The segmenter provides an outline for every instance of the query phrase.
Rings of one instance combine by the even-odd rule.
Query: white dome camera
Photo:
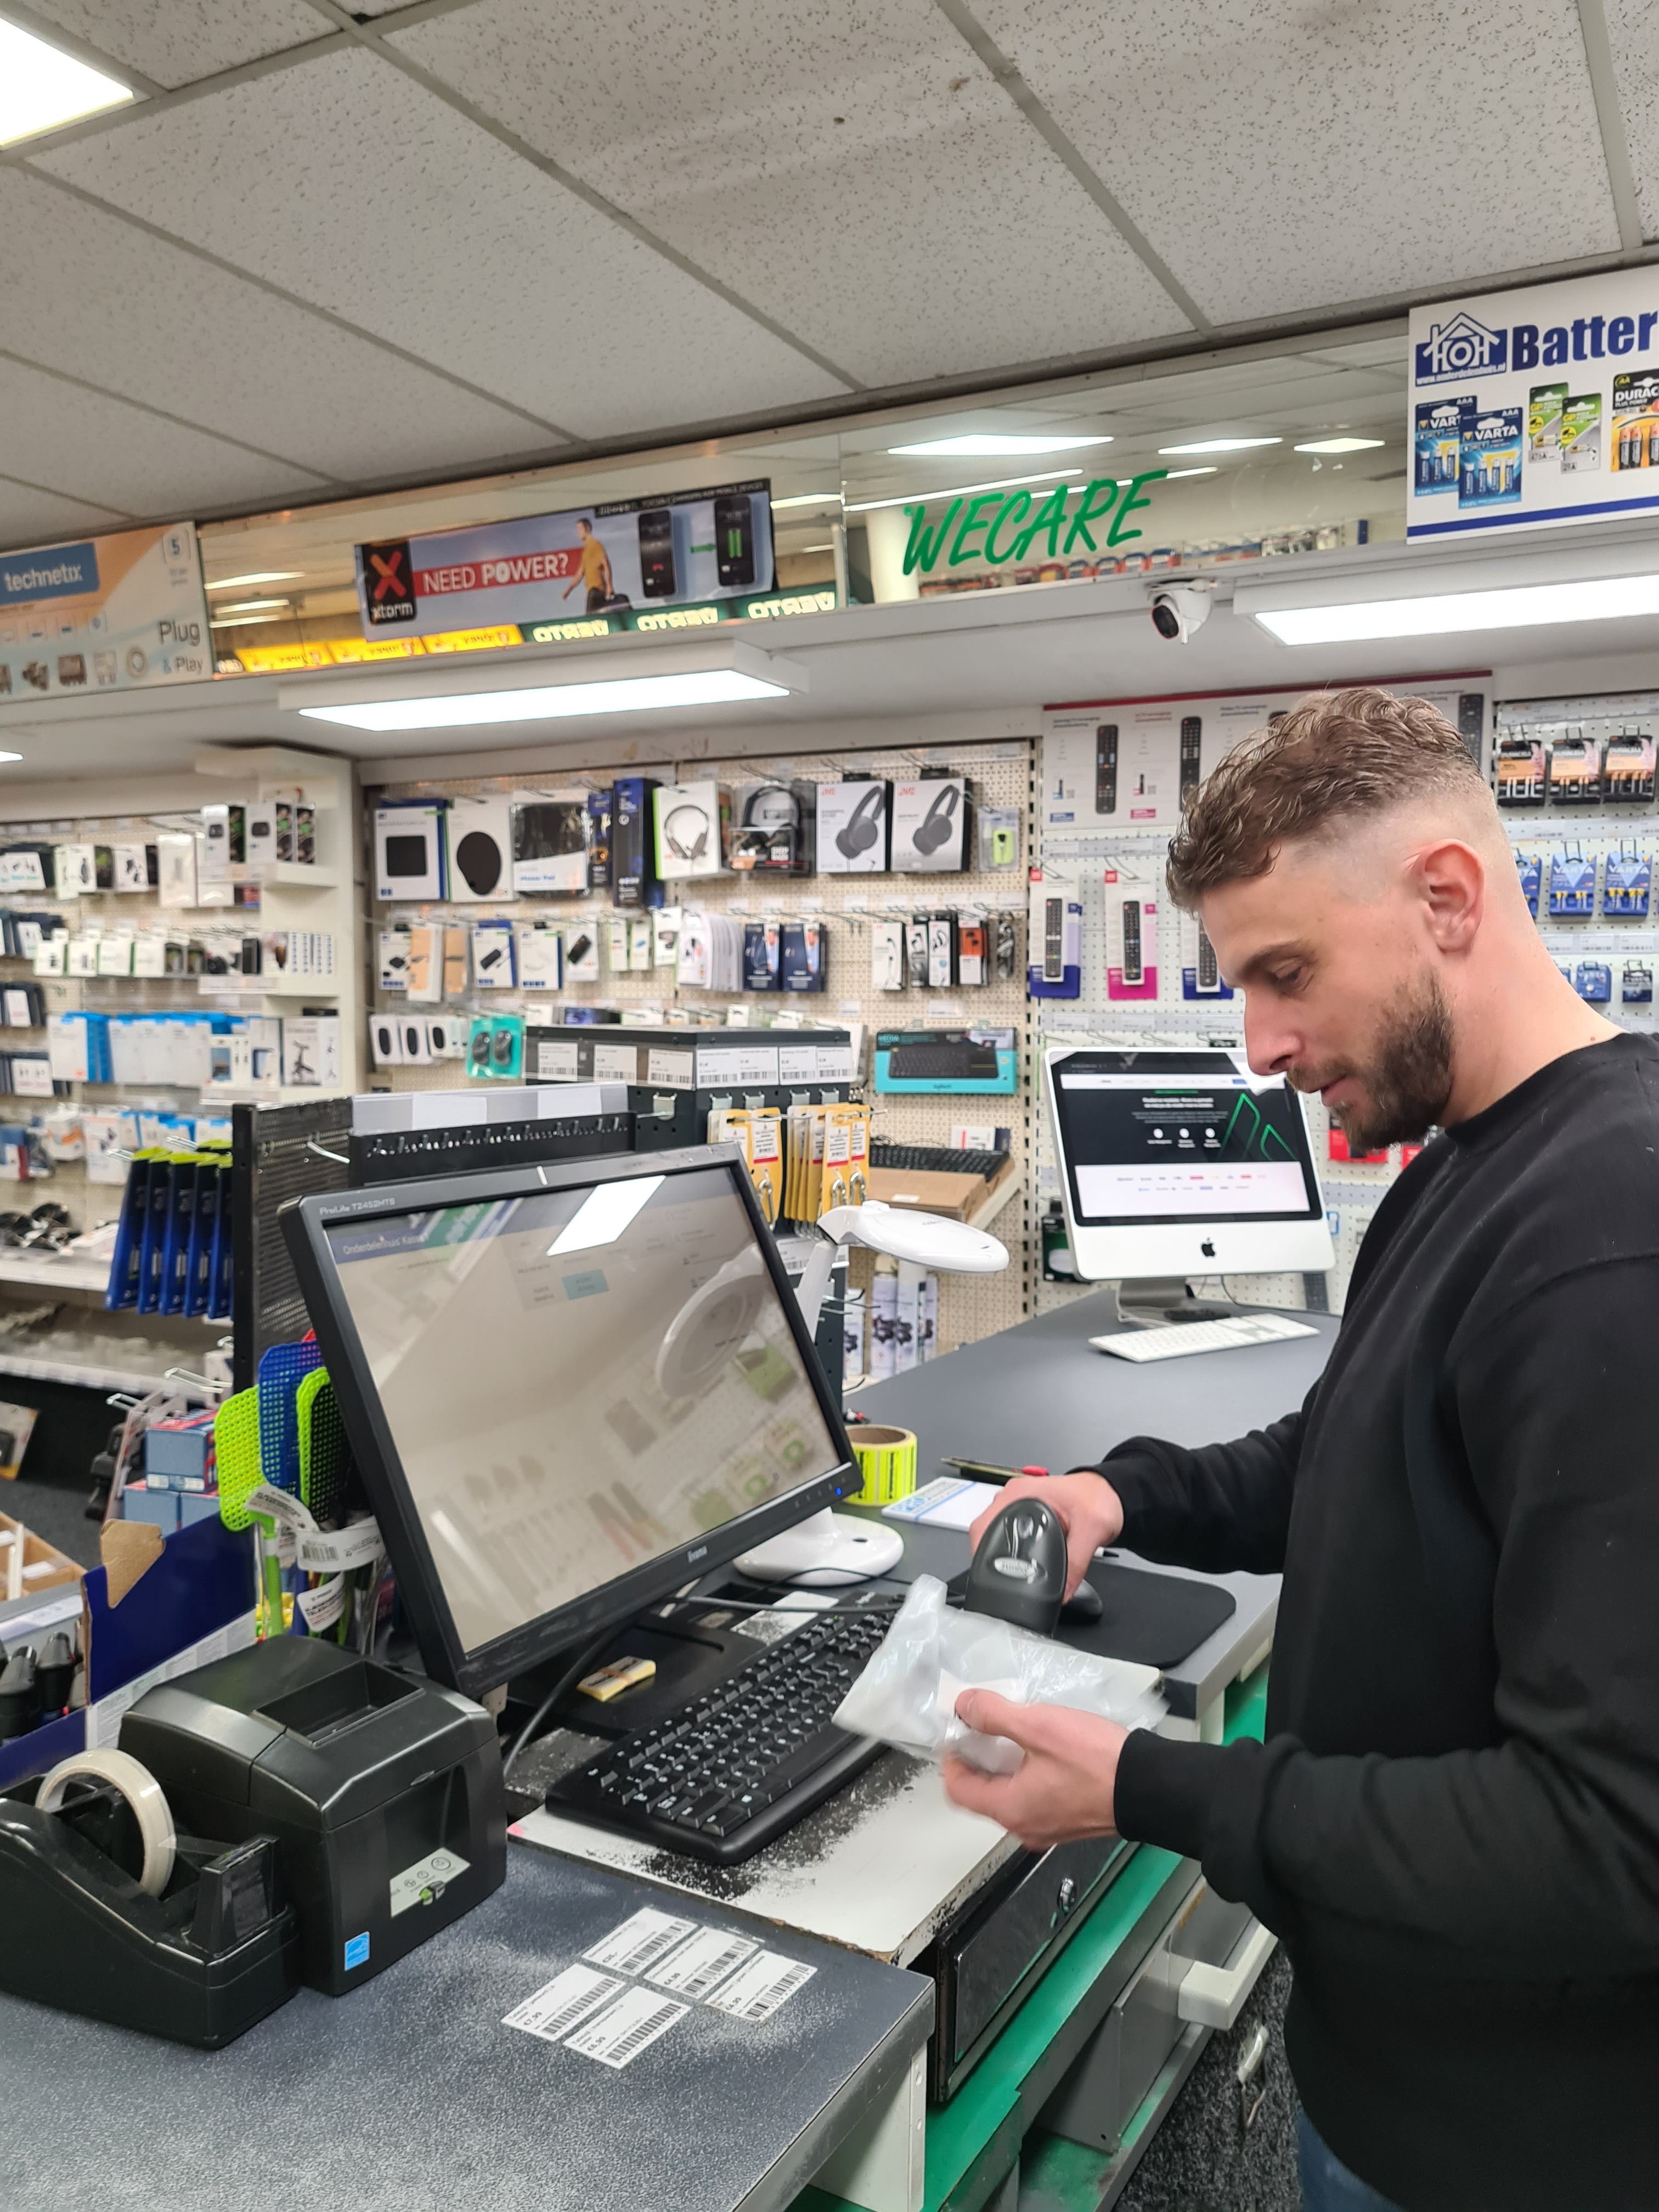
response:
[[[1190,582],[1158,587],[1151,593],[1151,616],[1156,631],[1165,641],[1185,642],[1200,628],[1211,611],[1213,583],[1207,580],[1196,580]]]

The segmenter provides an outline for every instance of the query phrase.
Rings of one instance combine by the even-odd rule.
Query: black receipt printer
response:
[[[275,1837],[285,1893],[299,1920],[301,1977],[310,1987],[337,1996],[350,1990],[470,1911],[505,1881],[507,1817],[499,1741],[490,1716],[459,1693],[312,1638],[276,1637],[148,1692],[122,1719],[119,1743],[157,1778],[179,1826],[212,1838]]]

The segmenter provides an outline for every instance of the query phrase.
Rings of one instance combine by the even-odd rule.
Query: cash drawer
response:
[[[933,1972],[937,1990],[936,2029],[929,2047],[929,2096],[943,2103],[960,2087],[1013,2010],[1048,1969],[1132,1854],[1133,1847],[1117,1840],[1096,1838],[1060,1845],[1041,1853],[1020,1852],[942,1929],[917,1967]]]

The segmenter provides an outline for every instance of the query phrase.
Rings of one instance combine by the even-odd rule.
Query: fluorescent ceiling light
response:
[[[1273,446],[1282,443],[1282,438],[1276,437],[1223,437],[1188,442],[1158,449],[1160,456],[1180,456],[1234,452]]]
[[[223,617],[210,616],[210,628],[215,629],[222,628],[245,626],[251,624],[270,623],[285,617],[266,613],[242,613]]]
[[[11,750],[0,750],[0,763],[10,763],[21,761],[23,757],[22,754]]]
[[[1188,478],[1202,477],[1218,472],[1214,464],[1165,472],[1164,481],[1172,481]]]
[[[769,501],[773,511],[841,504],[842,495],[839,490],[795,495]]]
[[[1342,435],[1297,444],[1293,449],[1296,453],[1320,455],[1342,454],[1379,447],[1386,442],[1380,439]]]
[[[662,1175],[623,1180],[599,1186],[590,1193],[549,1249],[547,1256],[559,1256],[589,1250],[617,1241],[666,1178]]]
[[[989,433],[966,434],[887,448],[890,454],[906,456],[1009,456],[1072,451],[1113,441],[1109,434],[1085,435],[1052,434],[1033,435]]]
[[[246,588],[283,581],[300,580],[303,572],[289,571],[285,572],[255,572],[235,576],[209,580],[204,586],[208,592],[216,592],[234,588]]]
[[[786,696],[788,687],[732,668],[434,696],[392,697],[340,705],[301,707],[305,716],[368,731],[393,732],[741,702]]]
[[[1599,620],[1659,613],[1659,573],[1502,589],[1446,592],[1370,602],[1251,611],[1257,622],[1287,645],[1303,645],[1441,635],[1475,629],[1520,628],[1551,623]]]
[[[256,610],[288,606],[291,602],[285,596],[224,604],[217,611],[222,616],[251,612]]]
[[[938,489],[916,490],[894,496],[849,503],[846,510],[848,514],[866,512],[886,507],[929,502],[1000,489],[1023,487],[1083,475],[1080,468],[1073,467]]]
[[[7,21],[0,20],[0,144],[9,144],[134,100],[131,88]]]
[[[834,541],[825,541],[809,544],[797,549],[801,554],[809,554],[834,550]]]

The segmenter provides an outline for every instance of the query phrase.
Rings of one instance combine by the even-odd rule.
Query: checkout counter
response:
[[[380,2212],[447,2203],[526,2212],[761,2212],[1106,2206],[1115,2202],[1216,2027],[1231,2024],[1272,1948],[1264,1933],[1207,1895],[1195,1864],[1150,1847],[1105,1846],[1086,1885],[1048,1866],[1006,1929],[1076,1921],[1048,1970],[1028,1983],[1000,1939],[958,1981],[979,1990],[963,2078],[946,2103],[927,2098],[940,1943],[974,1936],[975,1901],[1018,1855],[1012,1838],[945,1802],[936,1772],[890,1753],[753,1858],[734,1868],[702,1863],[536,1808],[514,1823],[505,1885],[465,1917],[339,2002],[308,1989],[223,2052],[205,2055],[0,1996],[0,2070],[13,2119],[0,2160],[0,2202],[214,2212],[267,2186]],[[1062,1471],[1142,1431],[1196,1444],[1268,1421],[1297,1404],[1322,1368],[1337,1323],[1297,1340],[1141,1367],[1100,1357],[1086,1340],[1118,1325],[1105,1291],[858,1395],[859,1411],[917,1433],[919,1482],[942,1472],[945,1454]],[[535,2035],[502,2033],[507,2013],[638,1909],[748,1935],[814,1969],[802,1995],[758,2033],[704,2008],[667,2069],[586,2069],[580,2103],[557,2101]],[[1233,1613],[1169,1676],[1172,1726],[1212,1741],[1261,1732],[1277,1582],[1236,1575]],[[898,1578],[965,1566],[965,1534],[910,1528]],[[520,1772],[541,1784],[591,1746],[552,1737]]]

